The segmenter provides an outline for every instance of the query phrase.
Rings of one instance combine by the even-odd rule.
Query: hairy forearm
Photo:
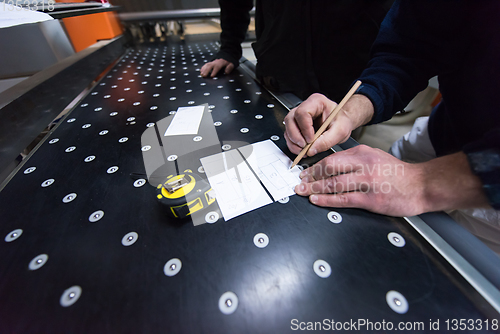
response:
[[[482,184],[479,178],[471,172],[466,155],[462,152],[434,159],[418,165],[422,182],[423,190],[424,212],[458,209],[485,207],[489,207],[487,198],[482,188]]]
[[[366,96],[359,94],[354,94],[351,98],[344,106],[344,112],[352,121],[353,126],[352,130],[357,128],[370,122],[373,116],[374,112],[374,108],[372,103]]]

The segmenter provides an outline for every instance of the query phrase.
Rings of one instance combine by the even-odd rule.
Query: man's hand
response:
[[[313,94],[296,108],[292,109],[285,118],[285,137],[288,147],[292,153],[299,154],[303,147],[313,140],[315,132],[323,123],[338,104],[319,94]],[[330,124],[327,129],[314,143],[308,151],[308,156],[312,156],[316,154],[327,150],[336,144],[344,142],[348,139],[352,131],[358,127],[369,122],[373,115],[373,106],[370,100],[363,95],[355,94],[351,98],[344,106]]]
[[[308,195],[311,202],[319,206],[336,207],[362,208],[376,213],[394,216],[412,216],[425,212],[480,207],[488,207],[487,199],[482,190],[481,181],[471,172],[465,154],[461,152],[418,164],[412,164],[403,162],[383,151],[363,145],[359,145],[351,149],[335,153],[324,159],[301,173],[302,182],[295,189],[296,193],[304,196]]]
[[[225,74],[227,74],[231,73],[234,68],[234,65],[230,62],[224,59],[220,58],[218,59],[217,59],[207,63],[201,68],[200,73],[202,77],[206,77],[210,75],[211,77],[215,77],[218,74],[221,69],[225,68]]]

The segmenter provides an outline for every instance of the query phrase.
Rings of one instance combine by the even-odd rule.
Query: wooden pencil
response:
[[[297,165],[304,156],[315,141],[321,136],[333,119],[343,107],[348,100],[352,97],[361,84],[361,81],[358,80],[352,87],[341,101],[335,108],[331,113],[327,119],[322,125],[316,133],[313,139],[310,143],[306,145],[295,159],[291,167],[292,168]]]

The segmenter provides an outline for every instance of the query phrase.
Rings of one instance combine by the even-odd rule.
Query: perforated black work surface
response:
[[[165,216],[157,205],[154,187],[139,184],[130,175],[145,174],[141,148],[141,135],[148,125],[168,116],[179,107],[207,103],[211,106],[213,121],[223,123],[216,127],[221,144],[231,142],[236,146],[272,138],[285,151],[282,120],[287,111],[250,77],[239,70],[216,79],[202,79],[197,70],[216,50],[214,43],[200,42],[143,47],[131,50],[69,115],[0,193],[0,233],[7,238],[0,243],[0,333],[287,333],[303,322],[344,321],[367,319],[376,325],[391,322],[395,328],[401,322],[423,322],[423,331],[430,331],[429,320],[440,320],[441,332],[446,330],[445,319],[487,319],[477,307],[487,309],[486,303],[400,219],[393,219],[358,210],[335,210],[342,221],[334,224],[328,217],[330,210],[313,206],[304,198],[293,196],[285,203],[277,202],[230,220],[196,226],[189,222],[181,224]],[[268,236],[269,244],[263,248],[257,247],[254,238],[259,232]],[[394,246],[387,237],[393,231],[400,236],[392,241],[407,243],[402,247]],[[401,314],[391,310],[389,303],[403,311],[406,300],[409,309]],[[173,258],[180,259],[175,268],[164,265]],[[193,161],[192,172],[198,172],[200,161]],[[317,260],[326,261],[312,269]],[[332,275],[322,278],[329,268]],[[370,327],[359,327],[363,333]]]

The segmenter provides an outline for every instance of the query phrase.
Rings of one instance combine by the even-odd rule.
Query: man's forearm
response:
[[[345,105],[343,109],[346,116],[348,116],[352,121],[353,126],[352,130],[357,128],[370,122],[374,114],[374,108],[372,103],[366,96],[359,94],[354,94],[351,98]]]
[[[477,176],[473,174],[470,167],[466,155],[462,152],[453,154],[434,159],[418,165],[420,167],[423,189],[424,212],[459,209],[485,207],[489,207],[487,198],[483,190],[481,181]]]

